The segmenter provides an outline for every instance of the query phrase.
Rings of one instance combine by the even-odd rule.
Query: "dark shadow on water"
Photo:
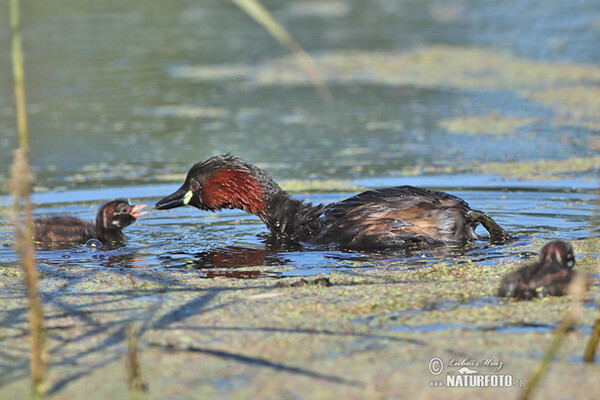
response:
[[[158,343],[149,343],[150,346],[163,349],[174,352],[187,352],[200,353],[214,356],[222,359],[236,361],[249,365],[253,365],[261,367],[270,368],[276,371],[292,373],[330,382],[358,387],[362,387],[366,384],[357,380],[345,378],[334,375],[312,371],[305,368],[295,367],[279,362],[269,360],[264,358],[249,356],[237,353],[198,347],[194,346],[178,347],[171,345],[166,345]]]
[[[427,332],[451,330],[479,331],[517,334],[524,333],[551,333],[556,329],[556,325],[526,322],[511,323],[493,326],[485,326],[458,324],[430,324],[413,326],[409,325],[401,325],[393,327],[391,330],[397,332]],[[572,331],[578,331],[588,335],[592,329],[591,325],[581,325],[577,327],[569,330]]]
[[[439,323],[419,325],[413,325],[405,324],[394,326],[390,329],[395,332],[426,332],[450,330],[481,331],[490,331],[502,333],[510,333],[514,334],[523,333],[548,333],[553,332],[556,328],[557,324],[551,324],[520,321],[503,324],[490,326],[459,324],[461,323]],[[408,309],[386,316],[387,321],[396,321],[400,316],[413,315],[424,312],[444,310],[452,310],[457,308],[474,307],[483,307],[491,305],[502,306],[506,300],[501,300],[495,297],[482,297],[469,300],[465,302],[451,301],[433,301],[418,309]],[[571,329],[573,331],[577,331],[589,334],[592,330],[592,325],[580,325]],[[598,304],[593,300],[589,300],[584,303],[584,307],[598,308]],[[382,316],[372,316],[367,318],[354,321],[360,323],[367,323]]]
[[[71,383],[85,377],[106,366],[121,361],[125,347],[125,329],[131,323],[140,324],[139,333],[142,343],[144,331],[167,331],[175,324],[183,322],[188,318],[230,306],[233,302],[212,304],[220,291],[242,291],[246,289],[221,287],[204,289],[173,282],[169,289],[127,290],[111,290],[81,293],[68,290],[73,282],[69,282],[54,293],[44,296],[44,303],[54,306],[56,310],[46,315],[49,324],[48,334],[53,346],[50,350],[53,355],[51,368],[68,367],[70,371],[54,381],[47,392],[52,395],[58,393]],[[264,358],[194,346],[180,349],[171,345],[151,343],[150,345],[172,351],[189,351],[207,354],[243,363],[351,386],[362,386],[361,382],[355,380],[315,371]],[[0,365],[0,387],[12,381],[26,378],[28,374],[28,347],[25,343],[18,352],[13,347],[9,353],[0,346],[3,361]],[[165,312],[162,308],[162,296],[171,295],[175,292],[188,292],[198,296],[183,304]],[[25,323],[26,316],[23,308],[0,313],[0,326],[14,326]],[[319,333],[337,335],[349,335],[344,332],[300,330],[264,328],[268,330],[304,334]],[[215,331],[226,329],[244,331],[246,327],[232,328],[205,326],[188,328],[183,329]],[[53,324],[53,319],[68,317],[77,322],[66,325]],[[123,302],[131,301],[139,298],[154,300],[131,306],[123,306]],[[136,277],[142,275],[147,279],[153,279],[152,274],[137,270]],[[57,351],[61,348],[73,349],[58,356]],[[128,270],[116,271],[125,274]],[[82,347],[77,345],[82,343],[88,343]],[[25,337],[26,333],[22,332],[18,334]],[[163,279],[156,281],[165,284]],[[108,312],[112,318],[106,318]]]
[[[258,331],[304,335],[318,334],[351,337],[367,340],[378,339],[420,346],[428,346],[426,342],[415,339],[388,335],[318,329],[275,327],[248,327],[190,326],[188,319],[209,312],[213,312],[232,305],[239,300],[234,300],[221,303],[215,301],[216,296],[223,291],[242,292],[247,289],[272,290],[274,285],[243,287],[214,287],[204,289],[165,277],[156,276],[151,270],[126,268],[120,269],[114,268],[113,272],[126,276],[132,273],[137,281],[142,279],[159,284],[158,288],[142,289],[119,289],[114,287],[90,292],[82,292],[74,285],[90,277],[85,274],[70,278],[61,286],[43,294],[43,302],[52,307],[52,311],[47,313],[48,333],[51,344],[51,368],[66,367],[66,372],[52,383],[48,393],[55,396],[70,384],[81,379],[110,364],[120,362],[125,351],[125,328],[132,323],[138,323],[140,342],[145,345],[144,332],[167,332],[173,329],[195,331],[219,332],[224,330],[233,332]],[[362,386],[363,383],[349,378],[315,371],[276,360],[196,346],[179,348],[167,343],[150,343],[150,345],[172,351],[188,351],[205,354],[250,365],[313,378],[319,380],[353,386]],[[15,380],[26,379],[28,372],[28,345],[24,343],[21,349],[0,347],[2,358],[0,365],[0,387]],[[25,308],[0,311],[0,327],[23,326],[26,322]],[[164,309],[164,296],[172,296],[177,293],[192,295],[192,299],[183,304]],[[54,270],[58,277],[60,271],[45,266],[44,270]],[[26,333],[19,331],[12,334],[25,337]],[[60,351],[67,348],[71,350],[67,352]],[[68,270],[60,276],[68,275]],[[62,318],[69,318],[64,323]]]
[[[126,334],[124,329],[132,323],[140,324],[140,337],[147,330],[162,329],[169,324],[181,321],[191,316],[227,307],[230,303],[212,305],[212,301],[219,292],[225,290],[243,291],[247,288],[220,288],[202,289],[163,277],[158,277],[146,270],[135,270],[135,277],[157,283],[161,288],[151,289],[112,290],[112,287],[105,291],[82,292],[70,290],[74,284],[89,278],[86,276],[70,279],[63,285],[50,293],[42,293],[43,304],[52,305],[54,310],[46,313],[47,333],[52,344],[50,369],[60,366],[66,367],[72,370],[54,381],[47,393],[56,394],[72,382],[89,375],[103,367],[120,360],[124,354]],[[26,379],[29,372],[29,348],[25,339],[21,349],[0,347],[0,387],[15,380]],[[22,308],[0,311],[0,328],[5,327],[25,326],[27,322],[26,308]],[[177,292],[186,292],[199,297],[160,316],[165,311],[161,308],[164,297]],[[26,337],[27,333],[22,331],[12,335],[11,338]],[[130,274],[131,269],[115,269],[115,273]],[[72,348],[58,357],[57,352],[64,348]],[[69,318],[67,325],[62,322],[62,318]],[[130,303],[141,298],[141,303]]]

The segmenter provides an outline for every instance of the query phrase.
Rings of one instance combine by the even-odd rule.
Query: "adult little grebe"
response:
[[[121,243],[127,239],[121,230],[134,222],[139,217],[148,213],[146,212],[138,212],[147,205],[131,205],[126,199],[116,199],[105,204],[99,209],[95,223],[89,222],[70,216],[61,216],[37,218],[34,222],[34,240],[45,243],[77,243],[81,244],[86,242],[90,239],[95,238],[104,244]]]
[[[575,259],[572,247],[569,243],[559,240],[555,240],[548,243],[542,248],[539,261],[521,268],[506,275],[503,279],[497,295],[503,297],[514,297],[518,299],[531,299],[535,297],[556,296],[561,296],[567,294],[567,288],[576,273],[573,268],[575,263]]]
[[[290,197],[265,171],[234,156],[227,154],[213,157],[191,167],[183,185],[175,192],[157,202],[155,206],[159,211],[186,205],[190,205],[202,210],[241,209],[257,215],[272,233],[287,241],[324,245],[334,244],[343,248],[371,248],[404,247],[416,244],[432,244],[457,243],[478,238],[474,229],[479,222],[489,231],[492,240],[505,241],[509,236],[493,219],[479,211],[470,209],[467,203],[458,197],[446,193],[410,186],[402,186],[367,191],[337,203],[313,205]]]

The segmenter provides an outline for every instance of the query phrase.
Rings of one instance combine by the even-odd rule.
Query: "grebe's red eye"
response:
[[[196,180],[192,179],[190,183],[190,189],[192,192],[196,192],[200,187],[200,185]]]

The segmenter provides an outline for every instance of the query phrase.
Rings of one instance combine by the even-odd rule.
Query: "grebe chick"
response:
[[[126,236],[122,233],[122,229],[135,222],[137,218],[148,213],[139,211],[147,205],[131,205],[127,199],[116,199],[104,204],[98,211],[95,223],[85,221],[75,217],[69,216],[41,217],[34,220],[34,240],[43,243],[71,243],[84,244],[90,239],[95,238],[106,245],[122,243],[126,240]]]
[[[506,275],[503,279],[498,292],[498,297],[513,297],[527,300],[536,297],[542,298],[548,296],[562,296],[567,294],[567,289],[571,281],[576,273],[573,268],[575,264],[575,259],[572,247],[567,241],[556,240],[548,243],[542,248],[539,260],[532,264],[523,267]]]

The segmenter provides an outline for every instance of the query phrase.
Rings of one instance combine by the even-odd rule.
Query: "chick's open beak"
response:
[[[144,215],[148,214],[148,212],[138,212],[147,206],[144,204],[140,204],[138,205],[134,205],[131,210],[130,213],[131,216],[137,219],[138,218]]]

